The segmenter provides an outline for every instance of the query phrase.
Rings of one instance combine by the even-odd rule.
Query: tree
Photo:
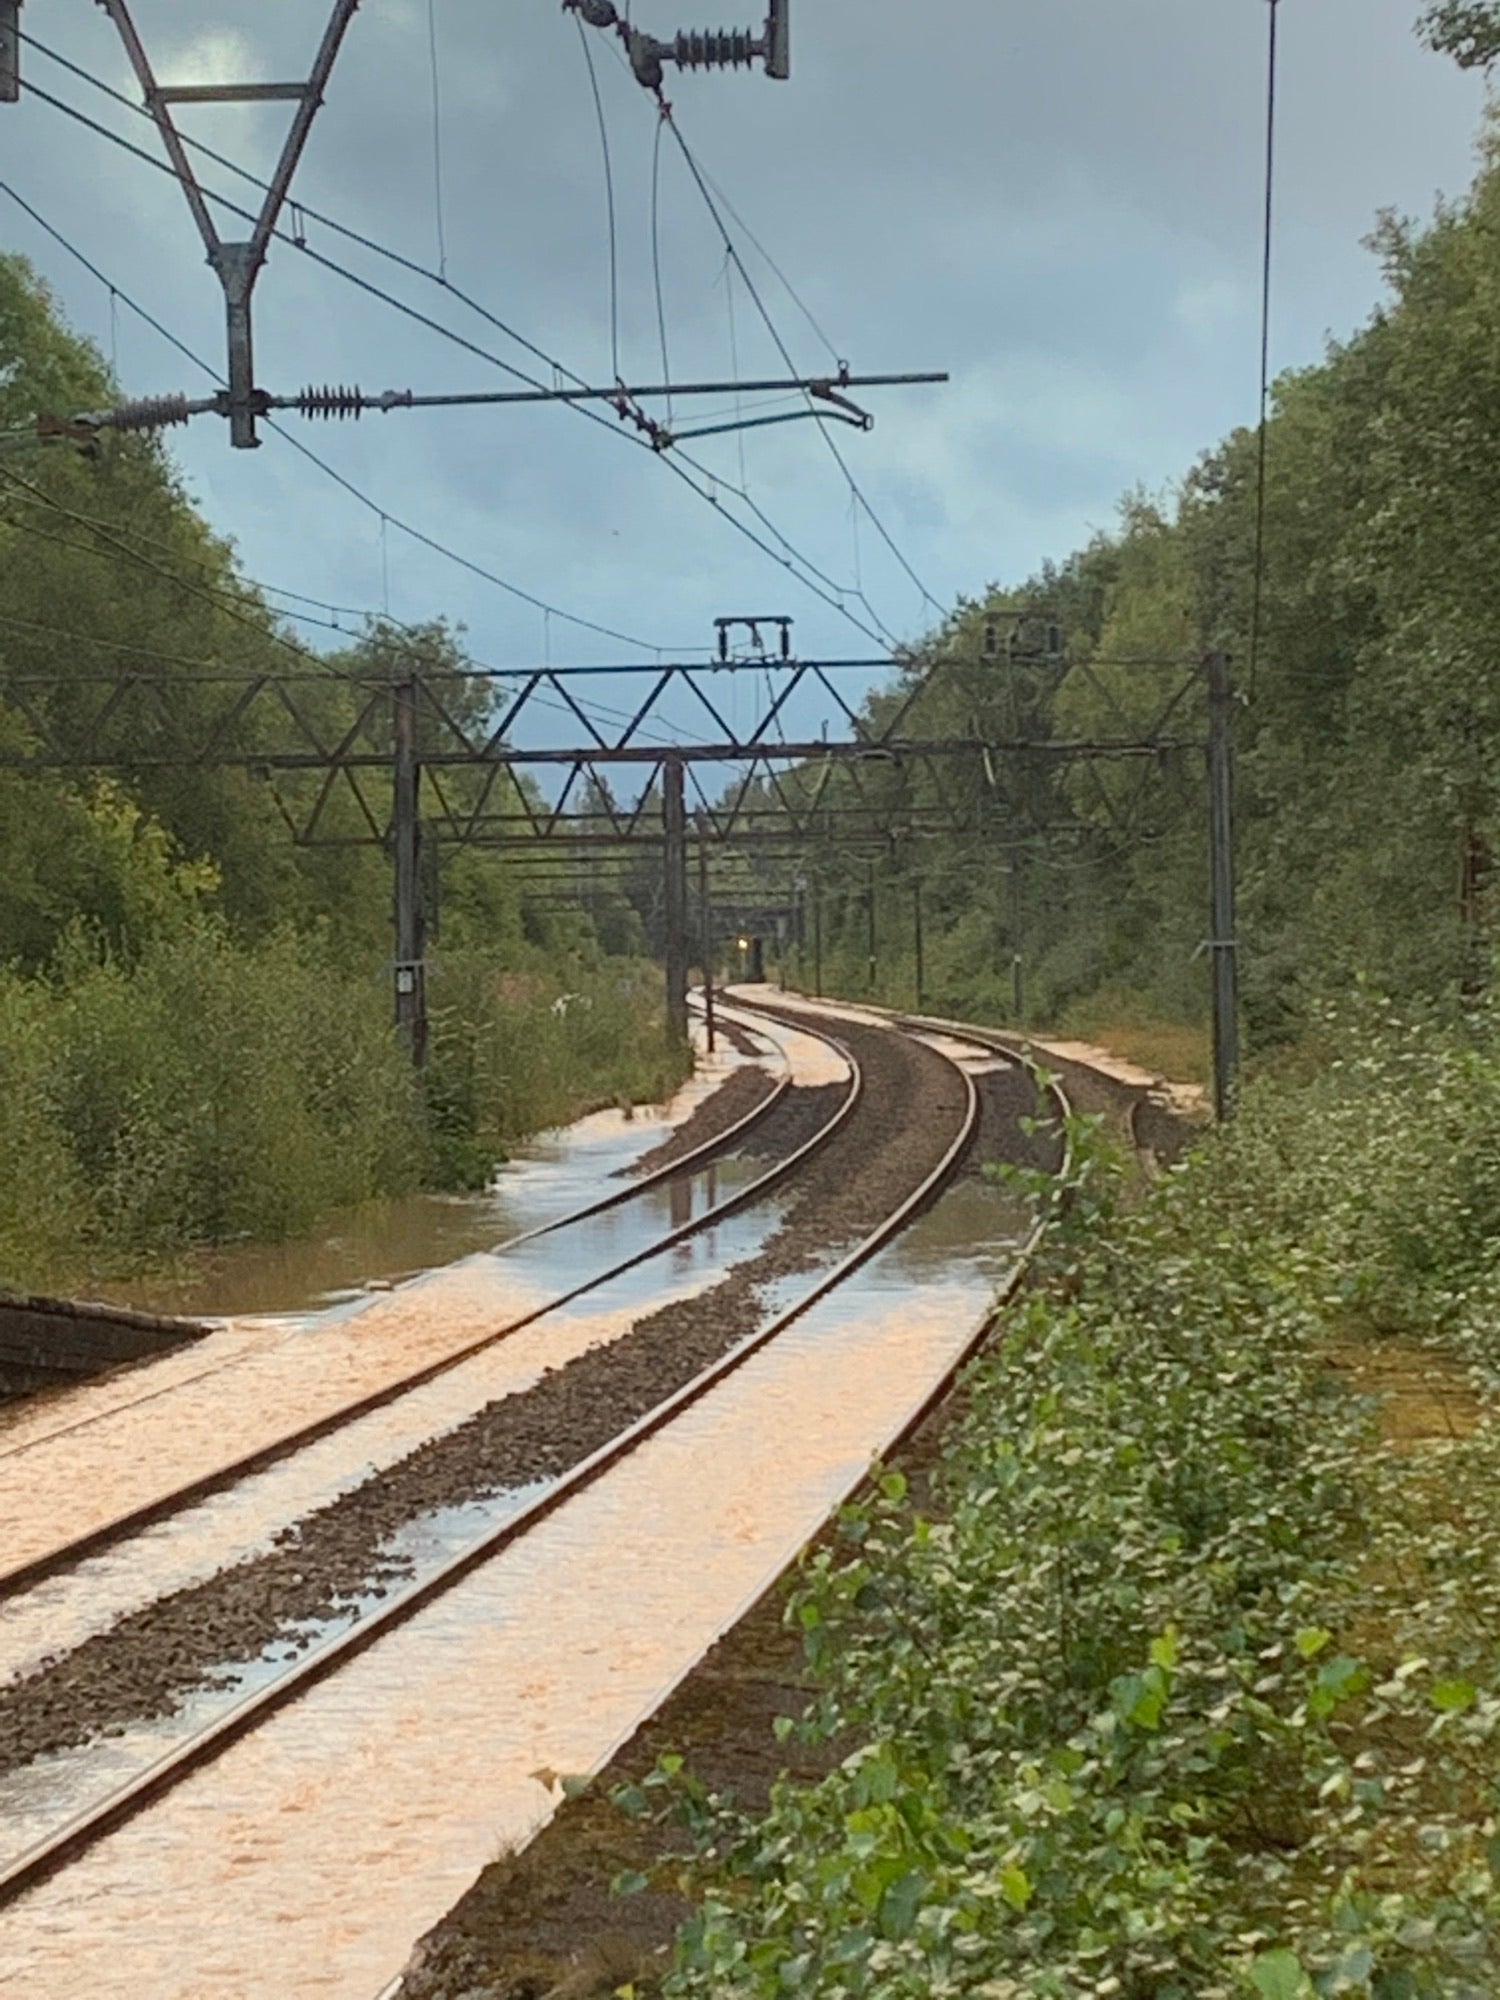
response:
[[[1500,57],[1500,4],[1495,0],[1435,0],[1420,18],[1417,31],[1433,51],[1450,55],[1464,68],[1490,69]]]

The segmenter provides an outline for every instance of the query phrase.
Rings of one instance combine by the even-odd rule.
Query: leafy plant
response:
[[[1455,1339],[1487,1383],[1496,1348],[1494,1214],[1487,1158],[1500,1056],[1488,1022],[1445,1036],[1367,1000],[1323,1030],[1335,1060],[1303,1077],[1256,1085],[1237,1130],[1217,1135],[1130,1211],[1119,1208],[1092,1129],[1075,1132],[1074,1168],[1087,1197],[1051,1205],[1070,1238],[971,1374],[924,1513],[893,1472],[804,1566],[788,1608],[821,1688],[802,1728],[844,1752],[818,1784],[781,1783],[767,1813],[749,1816],[664,1768],[635,1804],[679,1812],[697,1899],[665,1988],[677,2000],[770,2000],[770,1996],[1191,1996],[1434,1995],[1479,2000],[1500,1978],[1500,1536],[1493,1506],[1500,1442],[1488,1426],[1443,1448],[1439,1499],[1426,1462],[1380,1448],[1372,1407],[1334,1388],[1325,1356],[1351,1337],[1351,1301],[1402,1338]],[[1377,1352],[1384,1336],[1366,1316],[1357,1337]],[[1392,1240],[1404,1214],[1417,1239]]]

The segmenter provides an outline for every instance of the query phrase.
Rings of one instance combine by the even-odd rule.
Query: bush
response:
[[[432,981],[428,1090],[438,1180],[446,1186],[482,1186],[498,1160],[525,1134],[570,1120],[602,1104],[661,1100],[687,1072],[687,1056],[669,1046],[664,1028],[659,976],[632,962],[575,963],[562,991],[554,974],[501,972],[490,955],[472,950],[442,956]]]
[[[778,1786],[767,1814],[749,1817],[663,1770],[656,1782],[696,1832],[695,1910],[665,1989],[678,2000],[1071,1996],[1163,2000],[1356,1994],[1480,2000],[1500,1977],[1500,1534],[1493,1503],[1500,1435],[1492,1422],[1423,1460],[1380,1445],[1371,1410],[1333,1386],[1331,1348],[1427,1340],[1469,1355],[1481,1390],[1500,1386],[1500,1056],[1487,1020],[1446,1036],[1368,1005],[1325,1027],[1328,1061],[1248,1091],[1242,1121],[1161,1181],[1143,1207],[1065,1245],[975,1369],[936,1473],[931,1512],[915,1513],[899,1473],[843,1518],[840,1539],[809,1560],[790,1606],[822,1690],[805,1728],[847,1752],[820,1784]]]
[[[141,945],[128,961],[84,929],[70,931],[45,978],[0,971],[0,1078],[7,1104],[9,1170],[0,1176],[0,1286],[24,1291],[139,1270],[201,1244],[293,1236],[333,1211],[423,1186],[481,1186],[518,1138],[602,1103],[661,1098],[683,1074],[686,1059],[666,1046],[656,978],[636,965],[579,971],[575,990],[559,993],[555,979],[501,972],[478,950],[443,960],[435,977],[430,1069],[419,1084],[392,1029],[385,973],[339,970],[324,938],[286,931],[254,944],[237,941],[220,922],[199,914]]]
[[[2,1270],[8,1283],[34,1282],[60,1260],[47,1250],[48,1184],[67,1191],[73,1268],[129,1269],[200,1243],[250,1236],[279,1237],[308,1226],[324,1211],[419,1185],[426,1163],[420,1106],[407,1068],[386,1022],[379,987],[329,973],[312,941],[285,933],[254,947],[235,943],[217,923],[204,918],[146,947],[130,967],[77,931],[70,936],[46,981],[0,978],[0,1056],[32,1114],[33,1131],[1,1196],[16,1218]],[[44,1182],[30,1166],[38,1156],[54,1163]]]

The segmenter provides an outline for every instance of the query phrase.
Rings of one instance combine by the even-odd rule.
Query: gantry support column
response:
[[[688,1032],[687,992],[688,982],[688,890],[684,766],[681,758],[668,756],[663,762],[664,898],[665,930],[666,1021],[669,1038],[675,1046],[686,1041]]]

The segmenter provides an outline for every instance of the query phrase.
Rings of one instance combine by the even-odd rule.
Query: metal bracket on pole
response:
[[[336,0],[307,82],[163,87],[159,85],[124,0],[98,0],[117,28],[175,174],[181,185],[213,268],[220,279],[227,305],[228,388],[219,401],[230,422],[232,446],[253,449],[258,443],[256,420],[265,410],[265,401],[254,387],[251,306],[253,290],[341,44],[360,0]],[[249,240],[228,243],[221,238],[171,112],[173,103],[238,103],[292,101],[297,108]],[[3,76],[3,26],[0,22],[0,80]]]
[[[396,1025],[415,1067],[421,1068],[425,1060],[427,1035],[425,945],[422,899],[420,794],[421,768],[418,734],[418,683],[410,673],[395,683],[392,690],[393,763],[391,837],[394,867],[394,993]]]
[[[746,627],[749,644],[758,658],[766,658],[766,647],[760,628],[764,626],[775,628],[779,635],[779,657],[784,662],[790,662],[792,657],[791,637],[792,617],[781,614],[762,614],[755,616],[717,616],[714,621],[717,635],[717,656],[722,664],[731,664],[730,634],[735,628]]]
[[[20,93],[19,11],[22,0],[0,0],[0,103],[13,103],[18,101]]]

